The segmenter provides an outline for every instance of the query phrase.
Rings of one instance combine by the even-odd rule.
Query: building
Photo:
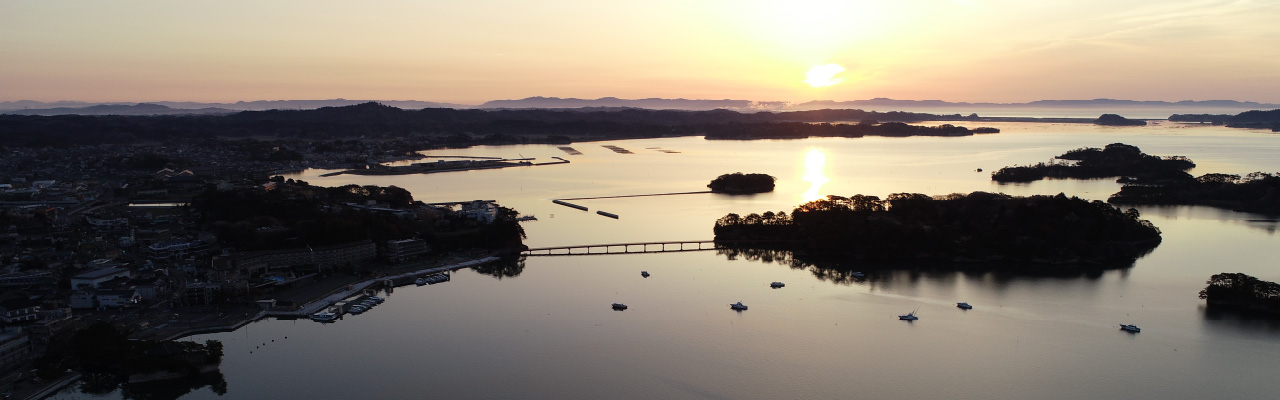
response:
[[[404,240],[398,240],[388,241],[386,244],[385,258],[391,262],[401,262],[419,257],[431,251],[424,240],[418,239],[406,239]]]
[[[0,317],[6,324],[28,321],[35,321],[40,319],[40,304],[33,300],[26,298],[13,298],[0,302]]]
[[[188,241],[184,240],[170,240],[168,241],[153,243],[147,247],[147,253],[149,257],[156,259],[181,259],[191,255],[199,255],[206,252],[211,248],[208,244],[199,240]]]
[[[29,336],[24,331],[14,328],[0,330],[0,371],[9,371],[24,364],[28,360],[31,353],[31,348]]]
[[[496,219],[497,213],[497,205],[489,201],[477,200],[461,204],[461,213],[465,217],[486,224],[490,224]]]
[[[131,277],[132,273],[128,268],[106,268],[88,272],[75,276],[71,278],[71,285],[73,289],[83,286],[91,287],[96,289],[102,283],[118,277]]]
[[[318,246],[301,248],[244,253],[233,257],[229,262],[230,267],[240,270],[249,275],[259,275],[273,268],[287,268],[308,265],[312,265],[321,270],[344,265],[354,265],[374,260],[377,255],[376,245],[371,241],[366,240],[329,246]]]
[[[51,284],[55,283],[50,271],[19,271],[0,275],[0,287],[26,286]]]
[[[115,290],[101,290],[96,292],[95,297],[98,308],[116,308],[131,305],[141,301],[141,297],[135,289],[117,289]]]

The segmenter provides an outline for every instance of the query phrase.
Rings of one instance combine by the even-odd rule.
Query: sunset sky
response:
[[[780,100],[850,100],[880,97],[958,101],[1022,102],[1041,99],[1238,100],[1280,103],[1280,1],[1210,1],[1082,0],[1046,2],[1018,0],[799,0],[777,1],[729,0],[634,1],[566,0],[516,1],[259,1],[34,1],[0,0],[0,100],[163,101],[216,101],[338,98],[436,101],[469,104],[531,96]],[[823,65],[829,76],[814,79],[810,70]]]

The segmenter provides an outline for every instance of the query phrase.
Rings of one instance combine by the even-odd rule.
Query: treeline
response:
[[[713,180],[707,185],[713,192],[722,193],[760,193],[774,191],[776,178],[770,175],[757,173],[745,174],[738,172],[721,175]]]
[[[792,122],[744,124],[734,123],[703,127],[705,138],[712,139],[753,140],[758,139],[802,139],[812,137],[843,137],[852,138],[868,136],[902,137],[915,136],[968,136],[979,133],[998,133],[999,129],[986,127],[973,129],[947,124],[936,126],[925,126],[911,125],[900,122],[891,122],[879,123],[873,119],[854,124],[806,123]]]
[[[1199,298],[1204,299],[1211,305],[1225,305],[1241,307],[1255,310],[1273,312],[1280,312],[1280,284],[1263,280],[1241,273],[1219,273],[1211,276],[1207,282],[1207,287],[1199,292]]]
[[[1166,182],[1156,185],[1138,184],[1124,185],[1120,191],[1109,198],[1109,202],[1123,204],[1205,205],[1241,211],[1276,215],[1280,213],[1280,176],[1272,173],[1254,172],[1244,176],[1229,174],[1212,173],[1193,178],[1188,178]]]
[[[1220,124],[1224,124],[1230,127],[1268,129],[1274,132],[1280,131],[1280,109],[1267,111],[1255,110],[1243,112],[1235,115],[1219,114],[1175,114],[1169,117],[1169,121],[1184,122],[1194,122]]]
[[[1093,148],[1082,148],[1069,151],[1054,158],[1065,162],[1040,163],[1030,166],[1020,166],[1004,167],[992,174],[992,180],[999,182],[1028,182],[1048,178],[1069,178],[1086,179],[1110,177],[1122,177],[1146,183],[1164,180],[1180,180],[1192,177],[1184,171],[1195,167],[1195,163],[1183,156],[1160,157],[1143,153],[1138,147],[1120,143],[1106,145],[1103,149]]]
[[[1013,197],[1001,194],[975,192],[967,195],[955,194],[936,198],[921,194],[895,193],[882,200],[876,196],[833,196],[801,205],[790,212],[769,212],[744,216],[729,214],[715,222],[715,238],[732,247],[782,247],[803,253],[883,260],[926,259],[957,261],[1010,261],[1044,263],[1074,263],[1131,264],[1133,260],[1154,248],[1161,241],[1159,231],[1132,209],[1123,212],[1109,204],[1062,195],[1052,196]]]
[[[630,138],[711,134],[727,136],[736,131],[757,135],[778,131],[816,132],[830,129],[805,127],[811,122],[863,121],[906,122],[962,119],[959,115],[840,110],[741,113],[727,110],[695,111],[628,109],[528,110],[481,110],[437,109],[405,110],[376,103],[305,110],[246,111],[227,115],[129,116],[86,116],[76,115],[42,116],[0,115],[0,145],[25,146],[59,146],[137,143],[147,141],[192,140],[219,137],[277,137],[319,140],[350,138],[392,138],[416,135],[448,136],[454,145],[465,145],[482,138],[490,143],[531,143],[564,141],[566,135],[599,138]],[[879,130],[890,135],[912,135],[911,129],[892,125]],[[936,129],[928,132],[954,134],[953,129]]]

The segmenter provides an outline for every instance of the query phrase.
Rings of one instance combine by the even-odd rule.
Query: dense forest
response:
[[[967,195],[955,194],[936,198],[921,194],[895,193],[882,200],[875,196],[833,196],[801,205],[790,212],[769,212],[744,216],[729,214],[717,221],[714,228],[715,238],[730,247],[768,247],[794,250],[800,253],[851,257],[870,260],[921,259],[956,261],[1008,261],[1042,263],[1090,263],[1130,265],[1133,260],[1154,248],[1161,241],[1159,231],[1132,209],[1123,211],[1100,201],[1088,201],[1060,194],[1056,196],[1013,197],[1001,194],[975,192]]]
[[[1004,167],[992,174],[992,180],[999,182],[1028,182],[1048,178],[1067,178],[1086,179],[1110,177],[1121,177],[1134,182],[1147,183],[1168,180],[1180,180],[1192,177],[1184,171],[1195,167],[1194,163],[1185,157],[1180,156],[1160,157],[1143,153],[1138,147],[1120,143],[1106,145],[1103,149],[1093,148],[1082,148],[1069,151],[1054,158],[1063,162],[1040,163],[1030,166],[1020,166]]]
[[[1156,185],[1138,184],[1124,185],[1120,191],[1109,198],[1109,202],[1120,204],[1152,204],[1203,205],[1230,209],[1238,211],[1262,213],[1275,215],[1280,213],[1280,176],[1270,173],[1254,172],[1244,176],[1229,174],[1212,173],[1193,178],[1189,178],[1166,182]]]
[[[737,194],[770,192],[774,190],[776,178],[766,174],[753,173],[749,174],[744,174],[739,171],[734,173],[721,175],[713,180],[707,185],[713,192]]]
[[[44,116],[0,115],[0,146],[61,146],[135,143],[148,141],[195,140],[219,137],[270,137],[321,140],[352,138],[399,138],[413,136],[430,136],[441,145],[463,145],[479,143],[563,143],[572,138],[608,139],[704,135],[721,138],[843,136],[881,135],[902,136],[921,134],[950,136],[968,134],[968,129],[948,126],[922,129],[892,122],[916,122],[930,120],[962,120],[962,116],[915,113],[850,110],[830,110],[742,113],[726,110],[694,111],[628,109],[594,109],[556,110],[549,109],[489,110],[434,108],[406,110],[374,103],[304,110],[247,111],[226,115],[96,116],[68,115]],[[835,128],[831,125],[810,123],[843,121],[891,122],[854,128]],[[977,133],[990,133],[994,128],[987,128]]]
[[[1240,307],[1256,310],[1280,313],[1280,284],[1263,280],[1241,273],[1220,273],[1212,276],[1207,282],[1206,288],[1200,291],[1199,297],[1206,300],[1209,305],[1224,305]]]

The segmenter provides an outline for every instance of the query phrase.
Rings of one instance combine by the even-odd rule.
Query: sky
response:
[[[740,99],[766,101],[852,100],[878,97],[980,102],[1023,102],[1043,99],[1234,100],[1280,103],[1280,1],[1073,0],[1069,1],[984,0],[656,0],[636,1],[586,0],[351,1],[305,0],[133,1],[129,0],[0,0],[0,101],[209,101],[327,99],[423,100],[466,104],[527,97]]]

